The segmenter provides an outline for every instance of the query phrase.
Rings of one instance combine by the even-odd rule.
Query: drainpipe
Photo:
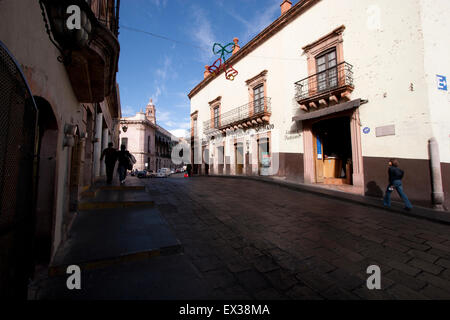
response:
[[[439,210],[444,210],[444,205],[443,207],[444,199],[444,195],[442,182],[441,167],[440,161],[439,148],[437,140],[433,137],[428,141],[429,146],[430,164],[431,177],[432,187],[432,200],[433,208]]]

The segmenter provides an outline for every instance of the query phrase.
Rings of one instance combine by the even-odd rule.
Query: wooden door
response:
[[[241,143],[237,143],[235,146],[235,160],[236,170],[236,174],[241,175],[243,174],[243,165],[244,161],[243,148],[243,144]]]
[[[313,139],[314,155],[315,171],[316,183],[323,183],[324,181],[324,174],[323,153],[323,140],[319,133],[313,133]]]

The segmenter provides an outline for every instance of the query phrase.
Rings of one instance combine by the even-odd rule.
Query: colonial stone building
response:
[[[120,144],[125,146],[135,157],[138,162],[134,165],[134,169],[141,170],[150,170],[154,172],[161,168],[172,168],[171,154],[173,146],[178,143],[178,138],[157,124],[156,119],[156,108],[151,99],[145,108],[145,112],[138,112],[134,117],[124,117],[120,119],[120,126],[121,130],[120,137]]]
[[[66,238],[76,212],[81,193],[106,171],[100,160],[101,150],[111,141],[117,146],[119,135],[118,120],[121,116],[119,90],[116,80],[119,56],[118,27],[119,3],[113,0],[78,0],[62,1],[44,0],[40,1],[16,0],[12,1],[0,1],[0,36],[1,120],[2,136],[1,151],[3,155],[0,173],[1,194],[0,215],[0,295],[15,296],[26,294],[26,283],[33,274],[33,264],[48,265],[59,246]],[[69,30],[65,23],[67,7],[76,4],[81,12],[81,29]],[[26,91],[32,96],[25,102],[31,106],[27,109],[7,97],[25,97]],[[30,145],[23,145],[25,131],[35,132],[35,139],[31,139],[31,151],[26,151]],[[17,192],[27,185],[31,187],[30,192]],[[20,209],[23,203],[31,204],[27,210]],[[16,79],[11,73],[16,70]],[[14,150],[24,150],[16,154]],[[19,90],[19,81],[23,84]]]
[[[387,0],[374,1],[366,0],[301,0],[293,5],[290,0],[281,1],[281,16],[241,48],[237,44],[227,63],[240,73],[231,81],[227,80],[222,69],[216,76],[206,67],[204,79],[188,93],[191,101],[191,120],[192,160],[199,165],[194,169],[202,174],[209,162],[209,173],[231,175],[270,175],[282,179],[375,196],[382,196],[387,184],[387,164],[390,157],[398,158],[405,173],[404,186],[412,203],[442,208],[444,193],[446,206],[450,208],[450,98],[445,78],[450,76],[450,43],[435,30],[447,30],[450,25],[450,2],[442,0],[437,2],[400,0],[394,2]]]

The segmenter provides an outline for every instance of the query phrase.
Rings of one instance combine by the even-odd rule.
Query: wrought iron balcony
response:
[[[340,94],[347,91],[352,91],[354,87],[353,82],[353,66],[345,61],[335,66],[318,73],[317,73],[295,83],[296,89],[296,100],[301,104],[320,99],[325,96],[337,95],[338,100]]]
[[[271,98],[265,97],[256,100],[231,110],[220,115],[218,119],[207,120],[203,124],[203,130],[205,134],[209,134],[231,128],[236,127],[234,126],[245,128],[260,124],[268,121],[271,114]]]
[[[53,44],[57,47],[61,54],[58,60],[64,62],[75,94],[80,103],[89,103],[102,102],[107,97],[115,93],[116,79],[120,47],[117,37],[118,25],[118,16],[120,1],[108,0],[39,0],[46,30]],[[66,11],[69,5],[77,5],[81,11],[81,28],[70,30],[66,23],[67,15]],[[99,9],[104,8],[103,16],[98,12],[93,12],[93,9]],[[99,18],[106,19],[100,22]]]

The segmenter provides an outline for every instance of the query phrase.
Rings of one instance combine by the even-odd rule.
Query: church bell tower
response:
[[[146,116],[148,120],[154,124],[156,124],[156,116],[155,111],[156,113],[155,106],[153,103],[152,99],[151,98],[150,100],[146,107]]]

